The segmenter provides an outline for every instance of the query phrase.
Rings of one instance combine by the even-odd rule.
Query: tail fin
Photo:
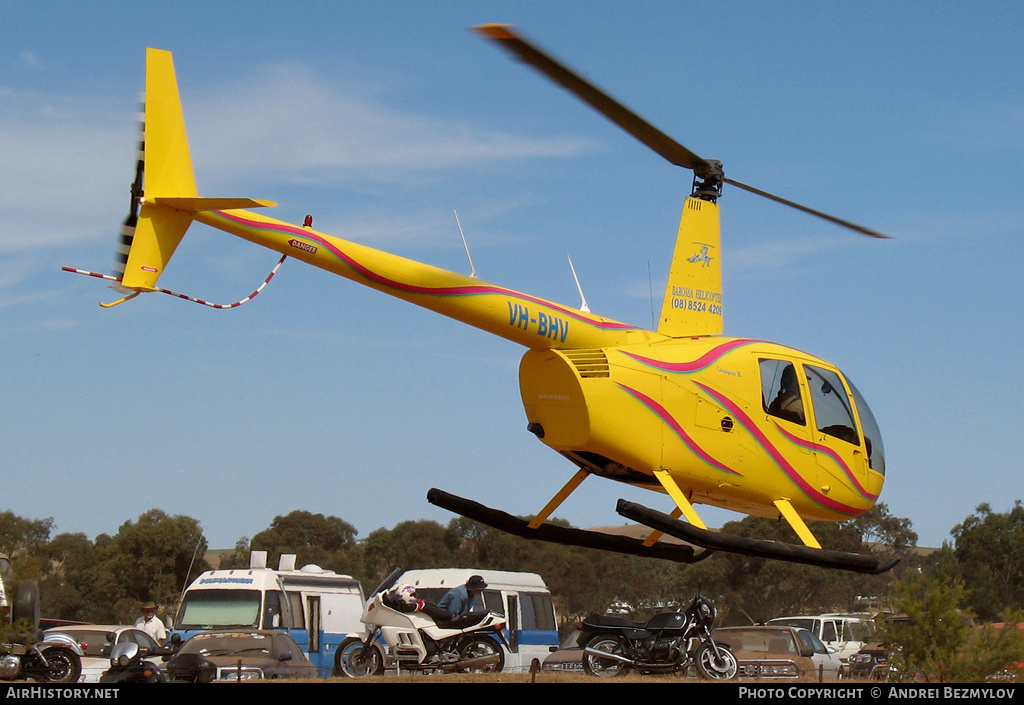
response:
[[[141,207],[133,233],[126,233],[128,248],[122,279],[122,287],[134,290],[154,290],[158,279],[192,220],[191,214],[159,205],[158,197],[175,197],[196,198],[197,194],[171,52],[147,48],[143,135],[140,146],[143,162],[142,195],[132,197],[140,199]]]
[[[671,337],[678,337],[719,334],[723,333],[719,213],[717,203],[688,196],[684,205],[657,331]]]
[[[122,242],[124,262],[121,285],[123,289],[138,291],[154,291],[159,278],[192,221],[196,211],[271,206],[272,202],[234,198],[206,199],[198,197],[171,52],[149,48],[147,52],[143,131],[140,147],[140,161],[132,191],[132,210],[126,222]]]

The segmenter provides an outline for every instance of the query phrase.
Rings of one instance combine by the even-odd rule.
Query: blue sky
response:
[[[154,294],[105,310],[96,304],[118,297],[98,280],[61,272],[62,265],[107,272],[127,205],[146,46],[173,51],[200,193],[278,201],[272,216],[297,223],[309,212],[320,230],[457,271],[470,271],[452,211],[458,212],[480,278],[568,304],[579,303],[564,253],[569,252],[593,311],[641,326],[651,324],[650,284],[660,298],[680,210],[692,178],[466,28],[489,21],[509,23],[702,157],[720,159],[732,178],[894,235],[893,241],[872,241],[739,191],[728,189],[722,201],[726,333],[772,340],[825,357],[848,373],[871,403],[887,443],[888,479],[881,498],[895,515],[910,518],[922,545],[937,545],[982,501],[1003,512],[1024,495],[1020,472],[1022,319],[1017,285],[1024,256],[1024,98],[1023,7],[1019,3],[817,2],[294,2],[6,2],[0,5],[0,440],[5,479],[0,507],[30,518],[53,517],[58,532],[108,533],[152,507],[198,518],[214,547],[228,547],[295,508],[341,516],[365,534],[410,518],[447,522],[452,515],[425,502],[426,490],[435,486],[519,514],[535,514],[574,471],[527,432],[516,379],[522,348],[290,260],[256,301],[223,312]],[[160,283],[193,296],[227,303],[250,293],[278,260],[275,254],[195,224]],[[613,509],[618,496],[660,507],[658,496],[590,479],[557,513],[579,527],[623,523]],[[704,508],[710,526],[739,516]]]

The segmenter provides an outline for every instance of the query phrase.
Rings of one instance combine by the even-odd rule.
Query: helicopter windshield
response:
[[[875,418],[866,401],[852,381],[846,378],[854,397],[866,442],[870,467],[880,473],[885,475],[885,454],[880,429]]]

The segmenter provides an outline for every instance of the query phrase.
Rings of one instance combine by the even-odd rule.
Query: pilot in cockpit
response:
[[[767,410],[769,414],[795,423],[804,424],[805,420],[804,407],[802,401],[800,389],[795,370],[793,364],[787,364],[781,375],[779,391]]]

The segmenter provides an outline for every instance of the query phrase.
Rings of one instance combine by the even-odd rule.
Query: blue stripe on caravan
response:
[[[557,630],[520,630],[518,633],[518,643],[522,645],[558,645],[559,641]]]

